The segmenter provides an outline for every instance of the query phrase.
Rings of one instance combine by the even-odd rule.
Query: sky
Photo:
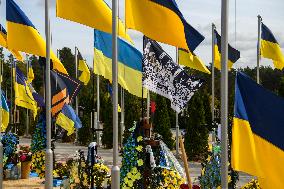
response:
[[[263,19],[263,23],[267,25],[271,30],[282,48],[284,54],[284,0],[231,0],[229,3],[229,42],[232,46],[237,48],[241,53],[241,57],[234,66],[235,68],[244,67],[256,67],[257,26],[257,15],[261,15]],[[177,3],[186,20],[204,36],[205,40],[197,48],[195,52],[204,62],[207,66],[211,61],[211,26],[214,22],[218,31],[221,34],[221,0],[176,0]],[[71,48],[73,53],[76,45],[81,53],[91,67],[93,58],[93,29],[83,25],[56,17],[55,0],[51,0],[50,16],[51,21],[52,43],[52,48],[56,53],[56,49],[67,47]],[[27,15],[43,37],[45,37],[44,24],[44,0],[14,0]],[[136,48],[142,51],[142,34],[136,31],[128,30],[128,32],[134,41]],[[0,11],[0,23],[5,26],[6,12],[6,0],[1,0]],[[174,60],[176,59],[175,48],[168,45],[162,45],[164,49]],[[119,15],[124,21],[124,6],[125,0],[119,0]],[[273,66],[272,61],[263,58],[260,65],[269,66]],[[105,0],[110,6],[112,0]],[[235,2],[236,4],[236,23],[235,20]],[[79,0],[83,2],[85,0]]]

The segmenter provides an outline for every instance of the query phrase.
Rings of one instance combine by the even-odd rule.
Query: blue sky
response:
[[[248,66],[252,67],[256,66],[256,54],[257,32],[257,15],[260,14],[263,18],[263,22],[271,29],[282,48],[282,52],[284,52],[284,0],[237,0],[237,40],[235,44],[235,0],[230,0],[229,23],[229,41],[232,46],[236,46],[241,52],[241,59],[235,64],[235,68]],[[207,64],[211,61],[211,24],[214,22],[220,34],[221,0],[176,0],[179,7],[184,16],[190,24],[200,31],[206,38],[196,50],[195,53],[200,56],[203,61]],[[58,49],[67,46],[74,52],[75,46],[79,48],[82,55],[86,58],[89,65],[92,65],[93,49],[93,30],[88,27],[72,22],[55,17],[55,0],[51,0],[51,7],[50,11],[51,19],[52,43],[52,47],[55,52]],[[37,28],[44,38],[44,0],[14,0],[27,15]],[[142,49],[142,34],[135,31],[129,31],[130,36],[134,39],[135,45],[138,49]],[[1,0],[0,13],[0,20],[1,24],[5,25],[5,7],[6,5],[5,0]],[[163,45],[164,49],[175,59],[175,48],[167,45]],[[120,16],[124,21],[124,0],[120,0]],[[270,60],[262,60],[261,65],[272,65]],[[108,4],[112,1],[107,0]]]

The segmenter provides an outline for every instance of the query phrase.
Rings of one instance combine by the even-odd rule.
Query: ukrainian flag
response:
[[[275,67],[276,68],[281,70],[284,66],[284,56],[281,50],[281,48],[270,29],[265,25],[262,22],[261,27],[262,32],[261,35],[261,46],[260,50],[261,52],[261,56],[265,58],[272,59]]]
[[[6,130],[9,123],[9,110],[8,105],[6,99],[4,95],[4,93],[2,90],[1,98],[2,104],[1,108],[2,114],[2,123],[1,130],[4,131]]]
[[[112,33],[112,11],[108,5],[102,0],[86,0],[82,1],[78,0],[57,0],[56,13],[58,17],[76,22],[108,33]],[[125,27],[119,18],[118,23],[118,35],[128,41],[133,42],[129,36],[126,32]]]
[[[202,72],[209,74],[211,74],[211,73],[200,58],[193,53],[189,51],[187,51],[183,49],[178,49],[178,63],[181,65],[185,65],[183,66],[189,67]]]
[[[15,73],[14,75],[15,77],[14,82],[15,100],[15,104],[18,106],[32,110],[35,118],[37,114],[37,102],[34,100],[31,89],[30,88],[26,78],[19,68],[17,67],[13,69]]]
[[[204,39],[204,38],[199,32],[186,22],[175,1],[176,0],[126,0],[126,27],[132,29],[137,30],[141,32],[148,37],[155,40],[178,47],[189,50],[193,52],[196,48]]]
[[[28,53],[35,55],[46,57],[46,44],[44,40],[40,35],[36,28],[16,3],[12,0],[6,0],[6,16],[8,33],[7,42],[9,48]],[[58,58],[57,58],[53,52],[51,52],[51,58],[53,61],[53,69],[57,70],[62,73],[67,74],[67,72],[65,68]]]
[[[76,127],[78,129],[82,127],[82,124],[79,118],[76,114],[73,108],[69,105],[65,104],[61,112],[58,116],[56,120],[56,124],[60,126],[67,131],[67,135],[69,136],[74,133]]]
[[[215,29],[214,31],[215,35],[214,46],[214,66],[219,70],[221,70],[221,37]],[[229,45],[228,43],[228,69],[230,70],[235,62],[240,58],[240,52],[234,48]]]
[[[236,77],[235,100],[235,114],[233,119],[232,138],[232,148],[231,155],[233,168],[238,171],[242,171],[252,175],[257,176],[260,181],[260,187],[263,189],[277,189],[284,188],[283,176],[284,174],[284,163],[283,165],[284,156],[284,99],[278,96],[259,85],[245,74],[239,72]]]
[[[142,53],[130,44],[121,39],[118,39],[118,81],[120,85],[130,93],[141,98],[142,94]],[[112,81],[112,35],[95,29],[94,36],[95,41],[94,44],[94,73],[100,75],[104,77],[110,81]]]
[[[83,58],[80,52],[79,51],[78,49],[78,69],[80,73],[80,75],[78,79],[82,82],[85,84],[83,85],[87,85],[90,79],[90,71],[86,62]]]
[[[7,40],[7,33],[3,26],[0,23],[0,45],[8,49]],[[23,57],[20,52],[19,52],[15,50],[11,50],[9,49],[13,56],[16,57],[17,60],[22,61],[23,61]]]

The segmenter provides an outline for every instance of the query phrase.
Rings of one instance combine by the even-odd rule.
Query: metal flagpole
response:
[[[179,130],[178,117],[179,113],[177,111],[176,113],[176,156],[178,159],[179,155]],[[178,48],[176,46],[176,63],[179,64],[178,52]]]
[[[222,0],[221,11],[221,65],[221,119],[221,188],[223,189],[227,189],[228,187],[228,138],[227,134],[228,120],[228,68],[227,64],[228,56],[228,18],[229,4],[229,0]]]
[[[26,109],[26,133],[25,134],[27,138],[29,134],[29,109]],[[29,63],[28,56],[26,53],[26,58],[27,58],[26,62],[26,66],[27,80],[29,77]]]
[[[50,41],[51,43],[50,36],[50,30],[49,9],[49,0],[45,0],[45,23],[46,43],[46,71],[45,76],[46,74],[45,80],[45,84],[46,100],[45,98],[46,106],[46,137],[47,143],[46,154],[45,165],[46,163],[45,176],[45,189],[51,189],[53,186],[53,159],[51,147],[51,89],[50,84],[51,86],[50,77]]]
[[[118,76],[117,55],[117,25],[118,5],[117,7],[118,0],[112,0],[112,75],[113,101],[113,166],[111,172],[112,179],[111,180],[112,183],[111,186],[112,189],[119,189],[120,187],[120,169],[118,165],[118,108],[117,104],[118,100],[118,93],[117,95],[118,87]]]
[[[4,188],[3,187],[3,155],[4,157],[3,150],[3,145],[1,141],[0,142],[0,189]],[[0,86],[0,103],[2,106],[2,65],[3,61],[2,63],[3,60],[1,60],[0,63],[1,63],[0,70],[1,77]],[[0,113],[0,125],[2,125],[2,113]]]
[[[96,129],[100,129],[100,79],[98,74],[97,77],[97,87],[96,85],[97,89],[96,88],[97,96],[97,121],[96,119],[97,124],[96,122],[97,126]],[[97,144],[100,145],[101,145],[100,136],[100,131],[97,131]]]
[[[215,117],[215,112],[214,114],[215,106],[215,61],[214,63],[215,59],[215,26],[213,22],[212,24],[212,65],[211,72],[212,80],[211,78],[212,84],[212,102],[211,106],[212,116],[212,123],[214,123]],[[213,141],[214,143],[215,141],[215,129],[213,132],[213,137],[212,135]]]
[[[10,94],[11,92],[10,101],[10,123],[12,124],[14,123],[13,118],[13,69],[14,63],[12,59],[10,64],[11,68],[11,79]]]
[[[78,52],[77,54],[78,49],[75,45],[75,75],[77,80],[78,78]],[[78,94],[75,99],[75,109],[77,116],[78,114],[78,102],[79,98],[78,100]],[[78,129],[76,129],[76,136],[75,143],[78,143]]]
[[[261,30],[262,18],[259,14],[257,17],[258,17],[258,35],[257,50],[257,83],[260,84],[260,77],[259,68],[261,57],[260,47],[261,43]]]
[[[120,145],[123,146],[123,141],[124,125],[124,90],[121,86],[121,116],[120,129],[121,133],[119,134],[121,135],[120,138]]]

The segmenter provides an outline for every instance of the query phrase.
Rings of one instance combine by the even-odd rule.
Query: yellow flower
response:
[[[135,167],[132,168],[132,173],[135,174],[138,172],[137,168]]]
[[[215,189],[221,189],[221,186],[219,186]]]
[[[142,161],[144,160],[140,159],[138,161],[137,159],[138,166],[142,166],[144,162]]]
[[[136,147],[136,150],[139,152],[141,152],[143,149],[144,148],[140,145]]]
[[[131,172],[128,172],[127,175],[128,178],[132,178],[133,174],[132,176]]]
[[[143,140],[143,138],[144,137],[140,136],[138,137],[137,138],[137,142],[139,142]]]

